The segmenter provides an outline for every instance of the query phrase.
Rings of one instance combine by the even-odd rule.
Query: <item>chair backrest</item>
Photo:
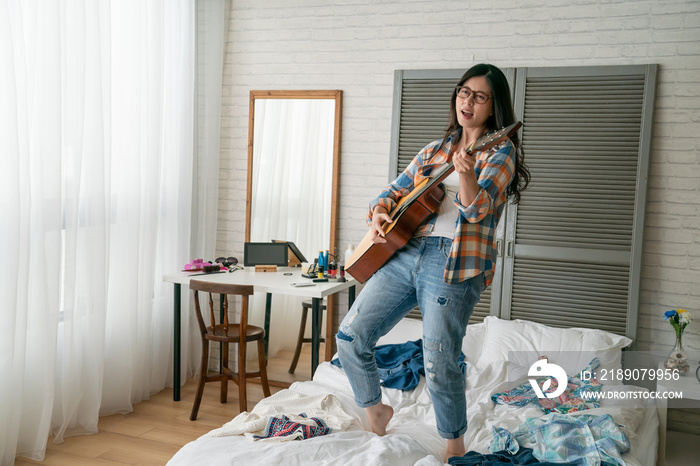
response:
[[[199,291],[209,293],[209,314],[211,327],[215,327],[216,323],[212,293],[216,293],[224,296],[223,305],[223,319],[222,323],[227,332],[229,327],[228,312],[228,295],[240,295],[242,300],[240,325],[241,331],[241,335],[245,335],[247,329],[249,296],[254,293],[254,287],[251,285],[240,285],[194,280],[190,280],[190,289],[194,291],[194,299],[197,318],[200,330],[203,335],[207,333],[207,327],[204,321],[199,302]]]

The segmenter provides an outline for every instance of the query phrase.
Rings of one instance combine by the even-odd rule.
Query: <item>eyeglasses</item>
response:
[[[466,99],[473,95],[474,102],[478,104],[484,104],[492,97],[482,92],[474,91],[468,87],[464,86],[457,86],[456,88],[457,92],[457,96],[461,98]]]
[[[215,262],[220,264],[225,267],[232,269],[237,269],[238,259],[234,257],[220,257],[216,259],[215,258]]]

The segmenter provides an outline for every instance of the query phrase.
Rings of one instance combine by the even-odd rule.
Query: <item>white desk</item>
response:
[[[217,283],[226,283],[242,285],[253,285],[254,291],[266,293],[265,320],[265,348],[267,354],[267,340],[269,333],[272,294],[283,294],[303,297],[312,299],[312,376],[319,363],[319,357],[320,337],[318,329],[320,325],[321,317],[320,311],[323,298],[347,289],[350,307],[355,299],[355,287],[359,282],[346,275],[347,282],[328,281],[305,287],[294,287],[290,284],[296,282],[312,281],[310,279],[301,277],[301,269],[281,267],[277,272],[255,272],[253,268],[248,268],[231,272],[204,274],[196,272],[179,272],[163,275],[163,281],[174,283],[174,368],[173,397],[174,401],[180,401],[181,322],[181,285],[189,286],[190,278]],[[327,329],[333,329],[333,309],[327,306],[326,314],[327,324]]]
[[[680,376],[678,380],[659,380],[657,383],[657,392],[682,392],[683,400],[700,400],[700,383],[697,379],[695,374],[697,366],[697,355],[689,356],[688,361],[690,365],[690,370],[686,375]],[[664,466],[665,459],[667,423],[668,398],[657,398],[657,409],[659,417],[659,448],[657,466]],[[659,367],[663,369],[663,362]]]

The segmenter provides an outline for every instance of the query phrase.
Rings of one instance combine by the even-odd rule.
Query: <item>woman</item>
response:
[[[455,170],[443,183],[446,193],[438,213],[421,225],[410,241],[370,278],[340,326],[337,338],[339,358],[352,386],[358,406],[365,407],[372,431],[383,436],[394,410],[382,403],[380,385],[374,351],[377,341],[418,305],[423,319],[423,350],[427,385],[433,401],[439,434],[448,441],[446,458],[465,455],[463,436],[467,428],[465,380],[457,362],[467,324],[482,291],[491,283],[496,261],[495,237],[496,226],[509,196],[516,203],[529,180],[517,135],[491,149],[469,156],[466,151],[472,144],[487,133],[515,122],[508,83],[501,70],[492,65],[480,64],[468,69],[452,93],[449,123],[444,138],[426,146],[399,177],[395,180],[371,203],[368,218],[373,243],[386,242],[382,225],[391,222],[388,212],[437,166],[447,163],[451,154]]]

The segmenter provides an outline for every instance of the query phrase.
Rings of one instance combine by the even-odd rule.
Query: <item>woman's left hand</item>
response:
[[[453,158],[454,167],[456,172],[462,174],[470,173],[474,173],[474,167],[476,163],[476,157],[468,154],[463,147],[454,153]]]
[[[468,154],[464,148],[457,150],[453,155],[453,162],[455,169],[459,176],[460,184],[458,199],[462,205],[467,206],[471,204],[478,194],[479,188],[477,177],[475,172],[476,156]]]

